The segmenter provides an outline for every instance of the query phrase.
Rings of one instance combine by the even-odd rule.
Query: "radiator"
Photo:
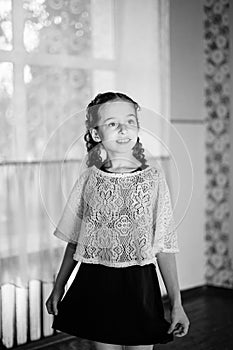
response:
[[[53,285],[52,283],[47,283],[36,280],[30,281],[27,288],[20,288],[10,284],[6,284],[1,287],[0,292],[0,335],[4,346],[9,349],[15,346],[20,345],[46,337],[54,334],[54,331],[51,327],[53,316],[48,314],[45,306],[45,302],[52,289]]]
[[[1,287],[0,292],[0,335],[3,345],[7,348],[11,348],[18,345],[22,345],[34,341],[53,335],[55,332],[51,327],[53,319],[53,316],[48,314],[45,304],[46,301],[53,288],[53,283],[42,282],[38,280],[33,280],[28,283],[28,288],[20,288],[12,284],[6,284]],[[78,272],[81,262],[78,262],[70,276],[65,287],[65,293],[66,293]]]

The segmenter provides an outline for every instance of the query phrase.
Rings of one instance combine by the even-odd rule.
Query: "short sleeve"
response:
[[[154,213],[154,249],[155,255],[160,252],[171,253],[175,253],[179,252],[177,233],[173,215],[173,211],[170,193],[168,185],[164,174],[162,170],[158,170],[158,180],[157,195],[155,200]]]
[[[53,234],[57,237],[67,242],[73,243],[77,243],[81,228],[83,218],[84,202],[84,197],[83,195],[87,174],[82,174],[75,182],[70,192],[66,203],[56,228]]]

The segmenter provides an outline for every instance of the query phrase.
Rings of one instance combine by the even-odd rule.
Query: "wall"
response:
[[[232,132],[230,125],[230,98],[229,83],[233,65],[230,61],[230,53],[229,44],[233,42],[229,32],[229,15],[233,18],[232,2],[228,0],[173,0],[170,2],[171,64],[171,123],[180,134],[187,146],[193,169],[193,184],[192,197],[189,208],[183,220],[178,228],[181,252],[177,255],[178,270],[181,289],[190,288],[205,284],[233,288],[232,251],[233,233],[231,228],[233,199],[230,190],[230,158],[232,170],[233,162],[233,155],[230,151],[230,143]],[[185,149],[180,148],[175,133],[171,134],[171,150],[175,155],[179,171],[181,188],[180,199],[174,215],[179,219],[187,201],[188,190],[192,184],[192,170],[188,162]],[[172,195],[176,200],[178,182],[176,165],[173,161],[171,165],[172,189]]]
[[[205,147],[204,143],[205,137],[204,110],[203,112],[204,100],[203,93],[204,89],[203,46],[203,24],[202,1],[198,0],[171,0],[170,6],[171,74],[171,118],[172,124],[180,134],[187,146],[190,157],[193,170],[193,183],[192,198],[187,212],[183,220],[178,228],[179,238],[180,252],[177,256],[178,272],[181,290],[202,285],[205,283],[204,275],[205,267],[205,244],[204,240],[205,232],[205,219],[204,215],[205,207]],[[177,214],[175,217],[179,220],[187,205],[187,195],[190,191],[192,171],[189,168],[187,159],[182,152],[186,153],[184,149],[180,148],[176,137],[173,133],[171,136],[171,149],[176,155],[176,159],[181,177],[180,182],[181,189],[180,196],[181,198],[178,202]],[[171,173],[172,179],[176,178],[176,170],[174,164],[172,164]],[[177,182],[172,180],[173,185],[172,192],[175,198]]]

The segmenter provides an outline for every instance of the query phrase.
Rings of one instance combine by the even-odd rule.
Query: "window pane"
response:
[[[13,131],[15,122],[13,116],[12,106],[13,84],[13,64],[9,62],[2,62],[0,65],[0,151],[0,161],[8,160],[13,152],[13,139],[14,135]]]
[[[26,86],[27,106],[28,149],[27,159],[41,159],[43,149],[48,142],[51,135],[61,123],[74,114],[84,109],[90,100],[90,75],[89,71],[81,69],[73,69],[54,67],[43,67],[32,65],[26,65],[24,72],[24,78]],[[50,143],[45,155],[46,159],[63,159],[64,153],[71,145],[73,138],[77,137],[79,130],[77,130],[80,121],[72,118],[63,125],[61,129],[57,130],[53,142]],[[84,126],[85,119],[81,122]]]
[[[91,45],[90,38],[90,0],[72,0],[68,1],[62,0],[22,0],[26,18],[24,30],[24,43],[25,47],[28,52],[43,52],[53,54],[62,54],[80,55],[85,56],[89,54]]]
[[[7,51],[12,50],[12,5],[11,0],[0,0],[0,50],[5,50]]]

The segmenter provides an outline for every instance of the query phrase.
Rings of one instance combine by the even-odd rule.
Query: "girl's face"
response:
[[[132,156],[132,148],[136,145],[139,130],[136,111],[135,110],[134,105],[128,102],[115,100],[117,101],[108,102],[104,103],[98,110],[99,118],[97,133],[93,132],[97,135],[97,139],[99,137],[98,141],[102,141],[102,143],[109,155],[110,156],[114,156],[121,154],[125,154],[125,156]]]

